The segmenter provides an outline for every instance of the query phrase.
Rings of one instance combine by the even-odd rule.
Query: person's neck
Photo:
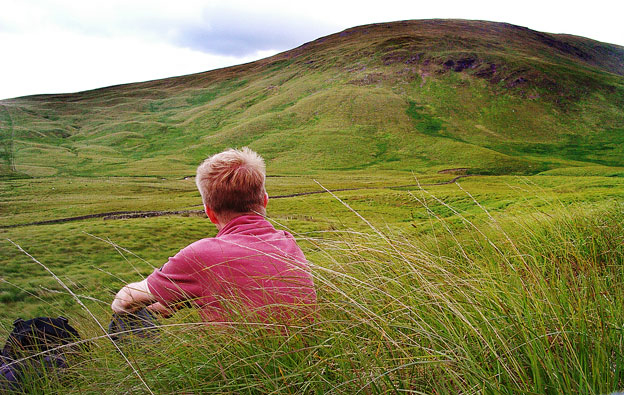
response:
[[[218,221],[215,225],[218,231],[219,231],[223,228],[230,222],[236,218],[243,216],[250,215],[260,215],[264,216],[266,214],[262,213],[251,212],[247,212],[245,213],[233,213],[221,214],[217,215],[217,219]]]

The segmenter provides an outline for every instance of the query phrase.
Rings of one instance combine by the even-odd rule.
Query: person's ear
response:
[[[263,207],[266,208],[268,203],[269,197],[267,193],[265,192],[264,194]]]
[[[218,220],[216,215],[213,210],[211,210],[208,206],[204,204],[204,206],[205,212],[207,216],[211,221],[212,223],[217,224],[218,224]]]

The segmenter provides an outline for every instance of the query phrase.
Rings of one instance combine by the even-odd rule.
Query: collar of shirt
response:
[[[260,215],[250,214],[252,215],[242,215],[235,218],[229,221],[218,233],[215,237],[219,238],[218,237],[234,233],[238,233],[249,230],[254,229],[265,227],[272,227],[268,221],[266,221],[264,217]]]

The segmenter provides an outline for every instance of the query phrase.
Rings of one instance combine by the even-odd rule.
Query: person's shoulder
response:
[[[214,244],[218,240],[214,237],[209,237],[205,238],[199,239],[186,246],[189,247],[206,246]]]
[[[186,255],[192,254],[193,255],[199,253],[203,254],[210,251],[219,249],[219,240],[213,237],[209,237],[211,238],[206,238],[200,239],[188,245],[179,252]]]

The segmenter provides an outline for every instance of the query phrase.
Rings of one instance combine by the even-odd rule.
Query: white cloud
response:
[[[208,54],[184,48],[175,47],[167,43],[151,42],[135,38],[113,38],[83,37],[65,33],[60,33],[47,37],[36,35],[21,36],[19,40],[8,34],[0,32],[0,42],[7,43],[3,50],[11,54],[19,54],[20,62],[3,62],[0,77],[0,97],[5,98],[32,94],[72,92],[91,89],[123,83],[136,82],[204,71],[246,62],[270,55],[275,52],[263,52],[244,57],[221,56]],[[63,45],[59,46],[57,41],[62,41]]]
[[[172,37],[175,43],[205,52],[225,55],[244,56],[259,50],[265,50],[271,48],[289,49],[336,31],[336,26],[305,16],[296,16],[284,14],[282,9],[275,13],[269,10],[233,9],[231,3],[226,6],[216,6],[203,8],[201,20],[197,23],[190,23],[177,26]]]

